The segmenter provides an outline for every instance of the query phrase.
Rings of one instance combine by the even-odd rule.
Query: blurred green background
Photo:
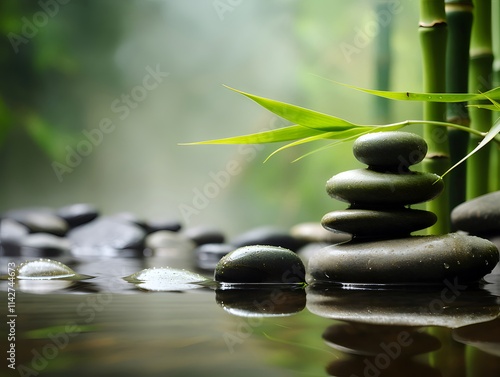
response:
[[[230,235],[261,225],[289,226],[302,221],[319,221],[325,212],[347,206],[329,199],[323,188],[327,179],[340,171],[362,166],[353,159],[349,144],[341,144],[292,164],[292,160],[316,147],[308,144],[281,152],[263,165],[266,156],[279,146],[181,146],[177,143],[247,134],[288,124],[245,98],[223,87],[223,83],[247,92],[303,106],[365,124],[422,118],[419,104],[392,104],[389,114],[380,114],[384,106],[368,96],[324,80],[318,76],[354,85],[383,89],[382,73],[377,73],[377,49],[382,47],[382,67],[390,65],[390,90],[421,90],[420,52],[417,33],[419,4],[415,1],[385,1],[385,11],[379,11],[382,1],[366,0],[162,0],[85,0],[53,0],[27,1],[5,0],[0,3],[0,25],[3,36],[0,57],[0,211],[21,207],[42,206],[57,207],[76,202],[92,202],[107,214],[130,211],[142,218],[177,218],[187,226],[206,224],[217,226]],[[389,35],[391,58],[379,42],[385,33]]]

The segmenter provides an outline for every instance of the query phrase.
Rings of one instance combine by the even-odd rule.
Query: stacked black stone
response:
[[[323,217],[322,224],[328,230],[353,234],[353,240],[325,247],[316,251],[309,257],[306,279],[308,283],[372,284],[444,284],[451,282],[475,282],[490,272],[499,260],[498,249],[490,242],[482,238],[456,233],[433,236],[417,236],[410,233],[434,225],[436,217],[432,212],[408,208],[409,206],[431,200],[443,191],[443,181],[435,174],[411,171],[409,167],[422,161],[427,151],[427,145],[421,137],[407,132],[382,132],[360,136],[354,144],[354,155],[361,162],[367,164],[368,168],[348,171],[333,176],[327,183],[327,193],[334,198],[351,204],[347,210],[330,212]]]
[[[367,164],[369,168],[347,171],[334,176],[327,182],[326,191],[333,198],[350,203],[350,207],[346,210],[330,212],[323,217],[322,224],[328,230],[350,233],[355,238],[395,238],[409,236],[411,232],[432,226],[438,219],[432,212],[407,208],[407,206],[431,200],[443,191],[443,182],[434,174],[410,171],[409,167],[422,161],[427,151],[427,145],[424,139],[415,134],[404,132],[381,132],[362,136],[355,141],[353,148],[354,156],[361,162]]]

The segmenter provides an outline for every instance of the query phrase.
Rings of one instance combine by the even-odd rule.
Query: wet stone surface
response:
[[[309,258],[307,283],[324,282],[336,282],[346,284],[442,284],[447,280],[459,279],[464,282],[471,282],[476,281],[491,271],[499,261],[498,249],[490,242],[482,238],[453,233],[448,235],[438,236],[416,236],[405,238],[380,241],[362,242],[353,241],[337,245],[329,246],[317,252]]]
[[[367,134],[359,137],[353,144],[353,154],[357,160],[376,169],[386,169],[404,172],[408,170],[409,166],[417,164],[423,160],[427,152],[427,145],[424,139],[418,135],[412,133],[396,131],[397,132],[380,132]]]
[[[340,231],[352,234],[357,238],[364,237],[380,238],[387,237],[392,237],[409,236],[411,232],[429,227],[435,223],[437,218],[434,214],[428,211],[417,210],[404,209],[386,210],[350,209],[342,211],[335,211],[327,214],[322,218],[322,223],[325,228],[334,231]]]
[[[500,191],[496,191],[473,199],[461,204],[452,210],[451,217],[452,223],[457,229],[466,231],[472,234],[479,235],[500,234]]]
[[[398,174],[387,172],[379,172],[368,169],[358,169],[340,173],[334,176],[328,181],[326,186],[327,192],[332,198],[353,204],[360,205],[364,204],[379,205],[400,205],[415,204],[427,201],[434,198],[442,192],[444,185],[437,175],[429,173],[417,172],[410,172],[402,174]]]
[[[214,279],[219,282],[240,284],[249,283],[263,283],[284,284],[299,283],[304,282],[305,270],[304,265],[298,255],[290,250],[280,247],[265,245],[254,245],[239,248],[231,252],[221,259],[215,270]]]

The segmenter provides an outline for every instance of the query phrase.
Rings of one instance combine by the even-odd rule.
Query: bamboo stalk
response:
[[[493,79],[492,86],[496,87],[500,86],[500,1],[492,1],[492,47],[494,56],[493,67]],[[490,174],[489,191],[495,191],[500,190],[500,145],[493,142],[491,146],[490,167]]]
[[[474,0],[475,13],[471,39],[470,54],[469,81],[469,90],[472,92],[483,92],[491,89],[491,81],[493,57],[491,33],[491,0]],[[489,173],[490,146],[488,145],[477,153],[470,157],[467,161],[467,168],[466,199],[471,199],[487,193],[489,188],[488,177],[489,179]],[[488,131],[492,124],[492,116],[491,111],[475,108],[470,108],[471,128],[481,131]],[[480,140],[474,136],[470,136],[469,141],[469,151],[476,147]],[[481,101],[486,103],[489,101]]]
[[[446,61],[447,27],[444,0],[420,0],[420,12],[419,33],[423,62],[424,92],[446,92]],[[425,171],[441,175],[450,167],[450,161],[448,135],[446,128],[439,128],[433,125],[424,125],[424,137],[428,144],[428,153],[423,162],[423,167]],[[427,209],[435,213],[438,217],[437,223],[428,230],[430,234],[444,234],[450,231],[449,185],[446,178],[444,191],[439,197],[427,203]],[[445,121],[446,117],[446,104],[435,102],[424,102],[424,120]]]
[[[390,84],[391,62],[391,44],[390,39],[392,22],[390,22],[382,28],[376,38],[375,63],[376,67],[375,80],[376,80],[375,87],[380,90],[389,90]],[[390,111],[391,101],[387,99],[379,97],[374,97],[375,115],[378,123],[387,123],[390,119]],[[384,11],[388,12],[388,9],[391,3],[384,1],[375,5],[375,10],[377,14]]]
[[[468,93],[469,56],[470,42],[473,17],[473,5],[472,0],[445,0],[445,7],[448,29],[446,80],[447,92],[454,93]],[[465,200],[466,164],[461,164],[450,173],[449,185],[453,188],[450,192],[450,208],[454,208]],[[454,129],[448,129],[451,165],[455,164],[467,154],[469,136],[466,132]],[[470,120],[466,101],[459,103],[448,103],[447,108],[447,121],[464,126],[470,126]]]

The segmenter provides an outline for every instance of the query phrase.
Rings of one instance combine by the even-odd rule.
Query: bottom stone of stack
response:
[[[438,236],[412,236],[404,238],[390,240],[363,242],[354,240],[347,242],[326,247],[315,252],[309,259],[306,279],[309,284],[318,283],[357,284],[364,285],[393,284],[401,285],[422,284],[470,283],[478,281],[492,270],[499,261],[499,252],[495,245],[489,241],[482,238],[455,233]]]

